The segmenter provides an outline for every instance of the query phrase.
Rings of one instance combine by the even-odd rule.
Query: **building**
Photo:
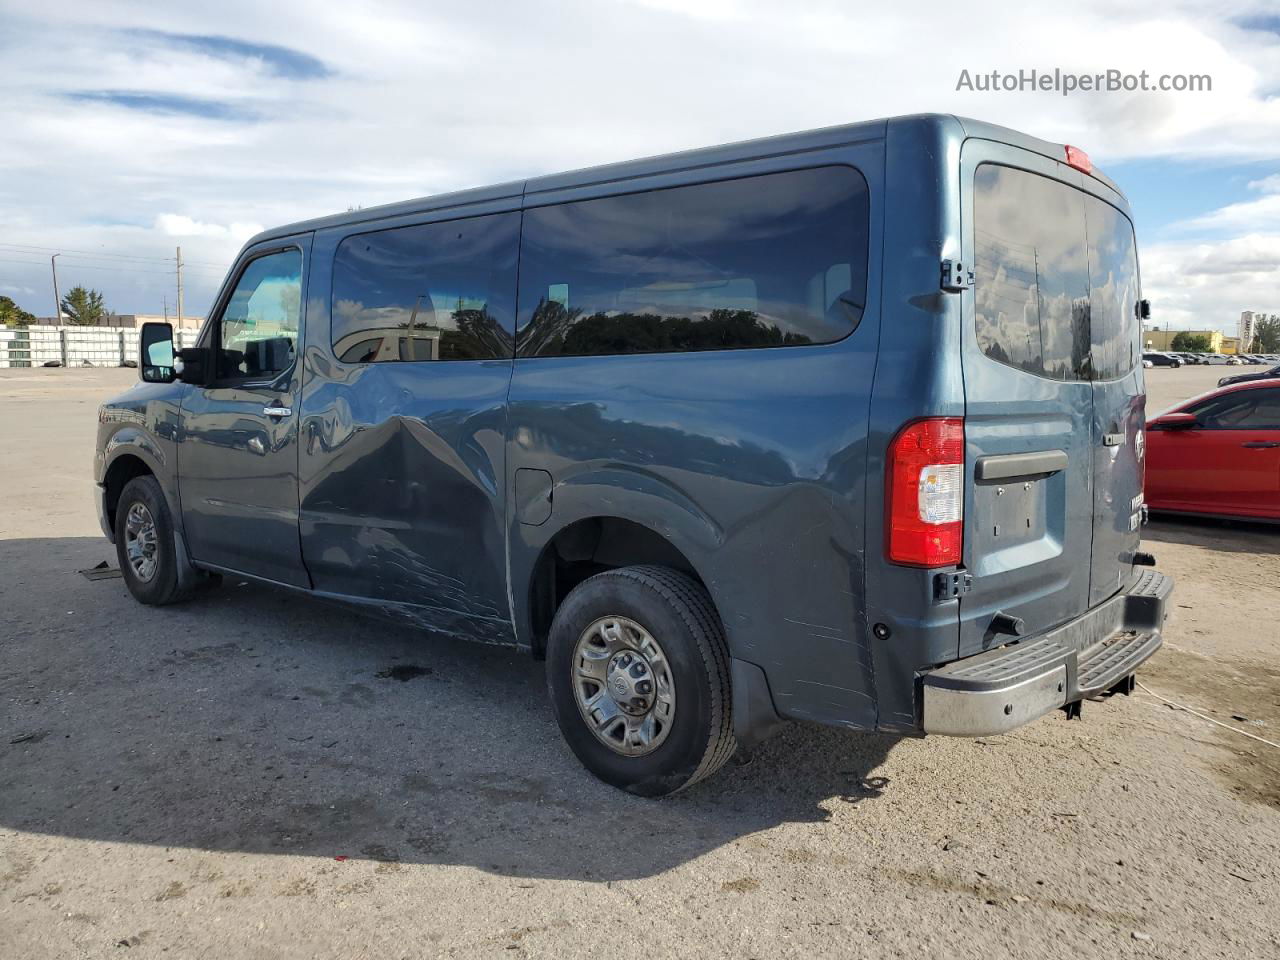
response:
[[[1221,347],[1218,352],[1225,354],[1234,355],[1241,352],[1242,339],[1239,337],[1231,337],[1223,336]]]
[[[1195,336],[1203,336],[1208,338],[1211,352],[1220,353],[1225,352],[1223,348],[1224,337],[1221,331],[1208,329],[1192,330],[1160,330],[1152,328],[1143,330],[1143,349],[1159,351],[1166,351],[1172,349],[1172,340],[1183,332]],[[1237,341],[1239,338],[1230,338]]]
[[[197,330],[203,325],[204,317],[183,315],[181,323],[173,316],[166,317],[162,315],[126,315],[113,313],[104,315],[99,323],[92,326],[137,329],[147,322],[170,322],[175,329]],[[52,317],[39,317],[36,322],[41,325],[71,325],[65,316],[59,321]]]
[[[113,314],[102,324],[130,328],[139,328],[146,322],[169,322],[177,329],[197,330],[203,325],[204,317],[183,315],[180,324],[175,316],[149,315],[123,315]]]

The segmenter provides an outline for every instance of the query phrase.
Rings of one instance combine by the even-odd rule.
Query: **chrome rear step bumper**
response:
[[[1044,634],[945,665],[921,675],[924,732],[958,736],[983,736],[1007,732],[1051,711],[1120,687],[1159,648],[1169,595],[1173,588],[1173,579],[1148,567],[1137,573],[1126,590],[1077,618]]]

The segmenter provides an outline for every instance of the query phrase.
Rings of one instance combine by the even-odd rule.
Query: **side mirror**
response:
[[[143,324],[140,337],[139,354],[139,367],[141,380],[149,383],[170,383],[176,379],[174,350],[173,345],[174,338],[172,324],[160,322],[148,322]]]
[[[1194,428],[1200,425],[1194,414],[1182,412],[1175,412],[1162,415],[1154,420],[1152,426],[1159,429],[1172,430],[1181,430]]]

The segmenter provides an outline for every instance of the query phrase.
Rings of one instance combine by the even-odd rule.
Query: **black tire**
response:
[[[165,497],[157,481],[153,476],[145,475],[130,480],[123,489],[115,510],[115,534],[118,564],[127,587],[135,599],[146,605],[166,605],[186,599],[191,591],[182,588],[172,520]],[[130,509],[135,503],[144,506],[155,526],[155,570],[148,580],[143,578],[135,570],[128,556],[126,544],[126,524]]]
[[[547,680],[553,708],[563,736],[582,763],[602,781],[643,797],[673,795],[717,771],[732,755],[737,745],[733,735],[729,659],[722,623],[706,590],[690,576],[661,566],[633,566],[607,571],[585,580],[570,592],[555,615],[548,641]],[[603,743],[588,726],[576,699],[573,676],[575,648],[580,637],[596,620],[613,616],[629,618],[644,627],[659,643],[670,667],[675,699],[674,719],[664,740],[643,756],[624,756]]]

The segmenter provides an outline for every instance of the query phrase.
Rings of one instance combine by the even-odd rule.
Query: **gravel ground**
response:
[[[96,527],[89,472],[97,403],[130,383],[133,371],[0,370],[0,462],[12,503],[0,527],[0,957],[303,957],[560,956],[619,951],[648,957],[1007,956],[1276,957],[1280,952],[1280,751],[1214,726],[1143,693],[1086,706],[1080,723],[1049,716],[1005,738],[901,740],[798,726],[686,794],[660,803],[632,798],[593,781],[561,742],[544,695],[542,666],[517,655],[413,632],[279,592],[229,582],[183,606],[149,610],[132,603],[119,579],[90,582],[76,572],[115,557]],[[1147,528],[1148,547],[1179,581],[1166,647],[1139,677],[1150,688],[1237,727],[1280,742],[1280,535],[1260,526],[1156,522]],[[1221,368],[1147,371],[1153,411],[1214,384]]]

